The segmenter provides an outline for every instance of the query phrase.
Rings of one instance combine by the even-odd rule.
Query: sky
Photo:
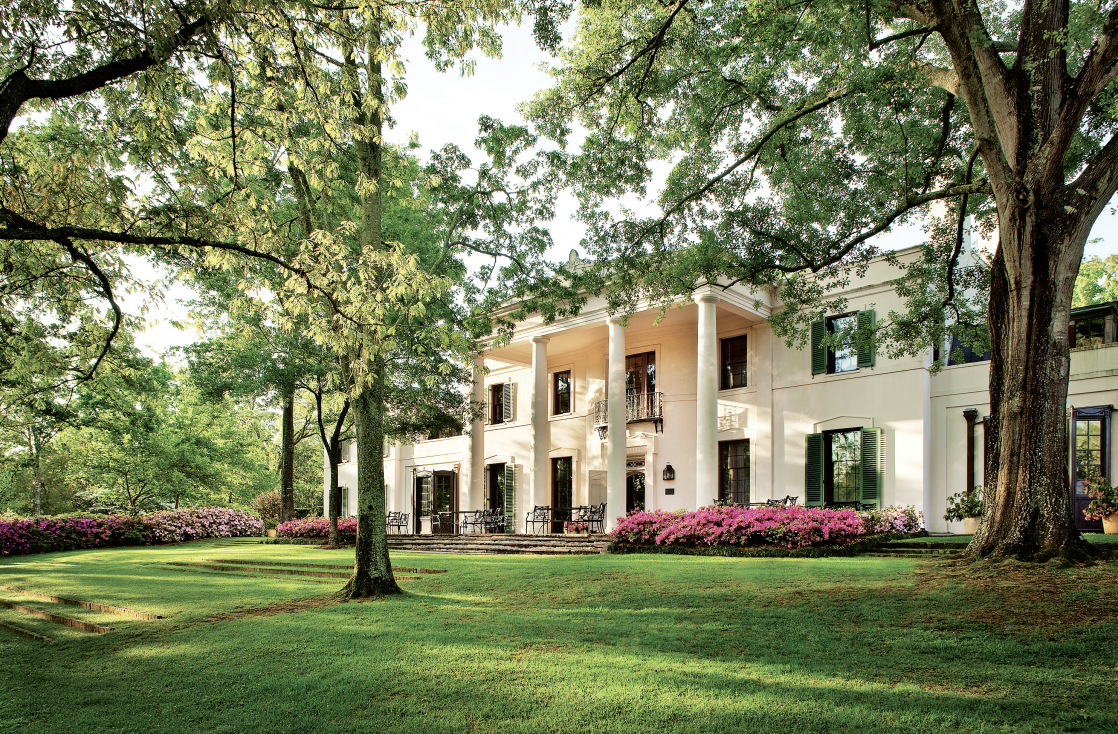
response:
[[[504,53],[501,59],[478,58],[474,75],[463,78],[457,69],[441,74],[424,55],[420,37],[413,37],[405,43],[403,55],[407,62],[406,78],[409,94],[392,109],[395,127],[385,133],[390,142],[405,143],[414,132],[421,146],[417,153],[421,160],[431,151],[450,143],[456,144],[476,160],[483,155],[473,145],[479,115],[488,115],[508,123],[524,122],[516,108],[551,83],[551,77],[540,67],[553,59],[533,43],[530,25],[504,29]],[[180,285],[171,287],[164,302],[153,307],[151,313],[152,324],[144,333],[137,335],[137,342],[154,356],[171,347],[196,341],[200,337],[191,329],[180,331],[169,324],[169,320],[188,321],[187,308],[177,301],[192,297],[189,289]],[[556,219],[550,223],[556,259],[565,259],[570,249],[578,249],[585,229],[574,219],[575,205],[573,197],[566,195],[558,202]],[[1095,224],[1091,237],[1102,241],[1088,244],[1086,254],[1102,256],[1118,253],[1118,218],[1109,207]],[[873,240],[883,249],[897,249],[920,243],[923,231],[917,226],[900,227]],[[137,275],[143,275],[151,267],[137,260],[132,267]],[[125,308],[136,309],[140,304],[125,298]],[[564,35],[569,34],[572,24],[568,23]]]

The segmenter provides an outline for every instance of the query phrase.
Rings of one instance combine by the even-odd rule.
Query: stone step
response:
[[[949,541],[943,542],[899,542],[895,541],[882,543],[877,547],[881,548],[918,549],[926,549],[941,550],[945,549],[958,550],[964,549],[968,546],[968,542],[953,542]]]

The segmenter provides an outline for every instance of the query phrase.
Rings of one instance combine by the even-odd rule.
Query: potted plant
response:
[[[981,524],[983,509],[983,502],[981,497],[982,487],[977,485],[971,492],[959,493],[948,497],[946,514],[942,517],[948,521],[963,521],[965,534],[972,535],[977,532]]]
[[[564,521],[564,530],[565,534],[574,535],[587,535],[589,534],[587,522],[577,521]]]
[[[1095,469],[1084,482],[1084,493],[1092,499],[1084,510],[1084,517],[1089,520],[1102,520],[1104,534],[1118,534],[1118,487],[1111,487],[1099,471]]]

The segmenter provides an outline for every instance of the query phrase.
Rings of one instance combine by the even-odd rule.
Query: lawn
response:
[[[202,573],[166,562],[260,561],[277,570],[350,563],[353,551],[324,551],[304,546],[238,546],[205,541],[171,547],[74,552],[0,559],[0,585],[152,612],[166,618],[146,622],[40,601],[0,588],[0,598],[115,628],[107,634],[82,633],[0,608],[0,620],[54,638],[46,644],[0,631],[0,732],[618,732],[1029,732],[1118,731],[1118,563],[1065,569],[981,565],[965,569],[900,558],[744,559],[672,556],[496,557],[394,554],[395,565],[448,571],[401,581],[408,594],[384,602],[332,604],[324,596],[341,584],[328,578]]]

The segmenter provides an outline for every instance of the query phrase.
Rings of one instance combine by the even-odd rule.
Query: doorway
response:
[[[432,534],[455,534],[457,525],[457,473],[452,471],[436,471],[433,475],[434,485],[432,515]]]
[[[1100,475],[1104,481],[1109,482],[1110,426],[1110,406],[1074,408],[1072,428],[1073,437],[1071,494],[1073,515],[1076,528],[1081,531],[1102,532],[1102,520],[1087,520],[1083,512],[1092,499],[1086,493],[1086,481],[1091,474]]]
[[[645,494],[646,484],[644,470],[637,472],[630,472],[626,478],[626,514],[639,510],[643,511],[645,507]]]

